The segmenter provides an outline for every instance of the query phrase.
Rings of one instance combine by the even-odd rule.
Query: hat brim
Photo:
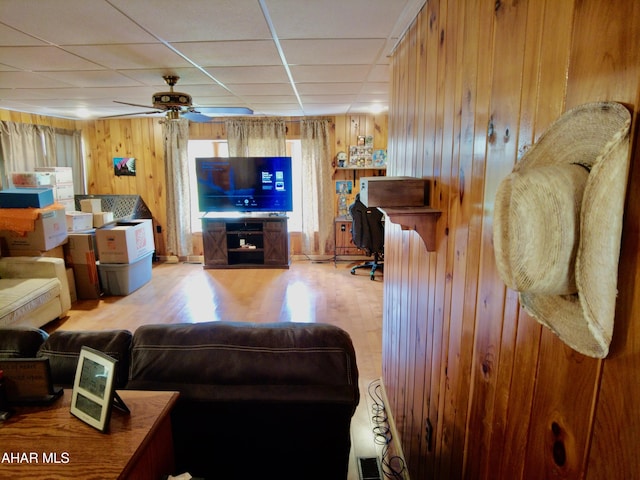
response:
[[[599,102],[582,105],[568,111],[552,124],[516,166],[513,171],[523,172],[540,166],[562,163],[579,164],[591,169],[584,188],[580,216],[580,232],[575,269],[576,295],[543,295],[524,291],[520,293],[521,304],[527,312],[558,335],[561,340],[577,351],[591,357],[602,358],[607,356],[613,332],[617,286],[618,265],[624,206],[629,165],[629,129],[631,120],[629,112],[622,104],[610,102]],[[497,221],[503,221],[504,215],[496,215]],[[509,208],[504,204],[499,208]]]

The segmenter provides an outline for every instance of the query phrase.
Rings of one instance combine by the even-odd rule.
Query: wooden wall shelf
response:
[[[392,223],[399,224],[403,230],[415,230],[421,237],[426,247],[427,251],[431,252],[436,250],[436,223],[442,212],[426,206],[424,207],[377,207],[384,212]]]

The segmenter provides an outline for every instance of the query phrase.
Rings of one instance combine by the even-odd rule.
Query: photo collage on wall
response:
[[[357,136],[357,145],[350,146],[349,151],[349,159],[347,168],[385,168],[387,163],[386,150],[380,149],[374,149],[373,142],[373,136],[370,135],[366,136]]]

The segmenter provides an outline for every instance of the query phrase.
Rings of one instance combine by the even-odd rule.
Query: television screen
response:
[[[205,212],[288,212],[293,210],[291,157],[208,157],[206,158],[196,158],[196,171],[198,191],[199,211]]]

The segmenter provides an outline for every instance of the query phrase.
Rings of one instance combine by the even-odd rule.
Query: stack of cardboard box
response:
[[[67,238],[67,231],[64,207],[54,203],[53,189],[49,187],[30,187],[28,188],[11,188],[0,191],[0,235],[3,245],[3,255],[18,255],[31,256],[54,249],[63,243]]]
[[[106,294],[113,295],[127,295],[141,287],[151,280],[152,266],[152,259],[155,249],[152,225],[152,220],[148,219],[118,221],[96,230],[96,240],[99,258],[98,267],[101,284]]]
[[[72,269],[75,281],[77,298],[84,300],[99,299],[102,294],[97,267],[98,257],[96,245],[96,239],[95,230],[84,232],[76,232],[68,234],[68,240],[64,249],[66,265]]]
[[[66,211],[72,211],[76,210],[75,205],[73,177],[73,172],[71,167],[35,167],[34,170],[39,173],[47,173],[53,176],[53,181],[51,185],[54,190],[54,200],[58,203],[64,206]]]
[[[92,215],[92,221],[93,227],[98,228],[110,223],[114,220],[114,216],[113,212],[106,212],[102,210],[102,200],[98,198],[96,199],[91,198],[89,199],[84,199],[80,200],[80,208],[82,212]]]

